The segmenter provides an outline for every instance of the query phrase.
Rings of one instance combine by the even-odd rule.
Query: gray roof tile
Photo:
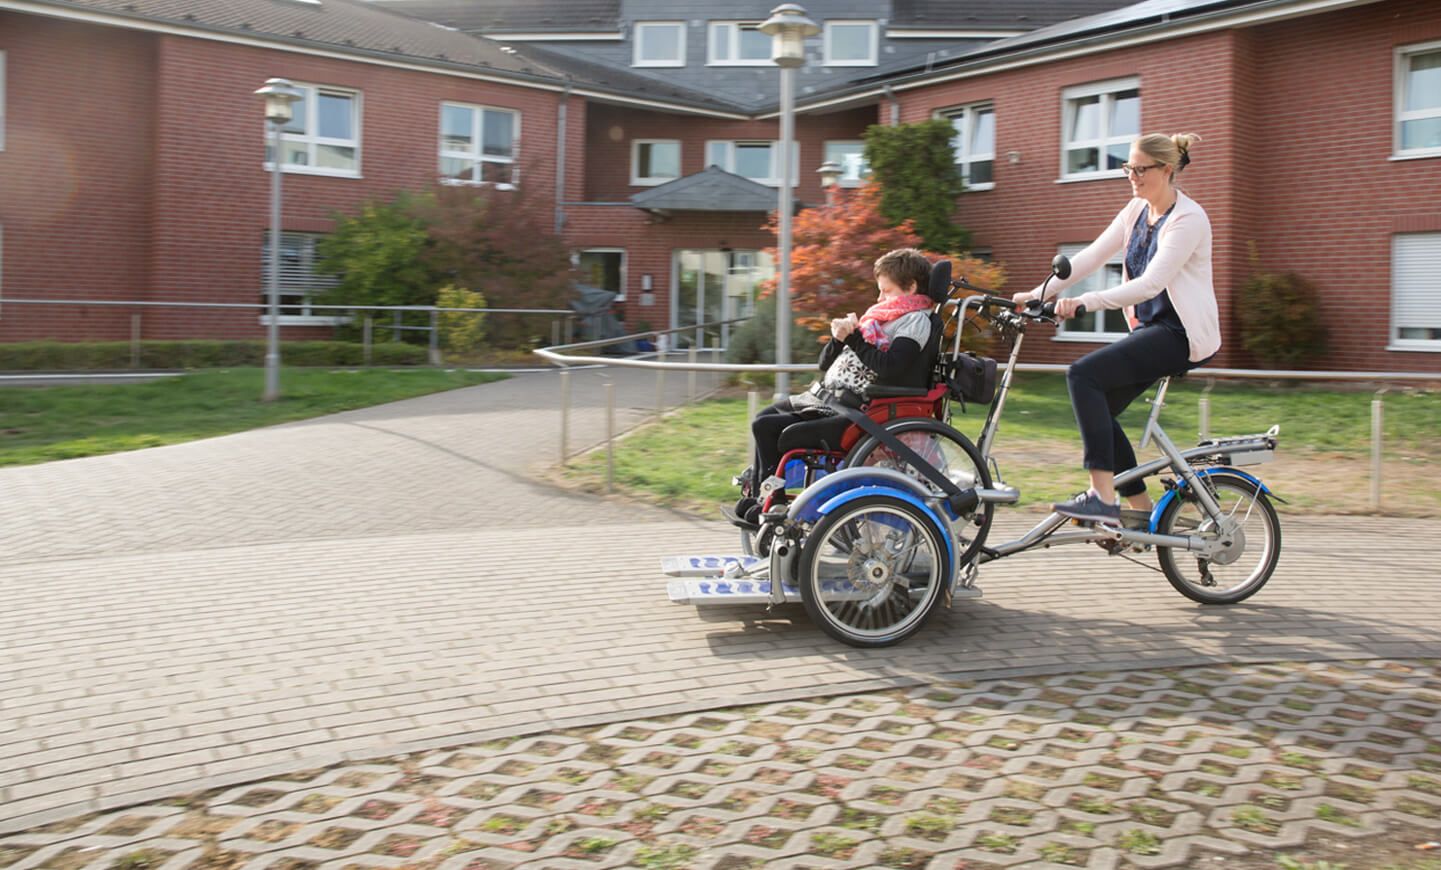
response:
[[[632,204],[648,210],[761,211],[770,211],[778,207],[779,191],[711,165],[700,172],[671,181],[630,197]]]
[[[967,28],[1011,30],[1036,28],[1122,6],[1126,0],[1000,0],[959,3],[954,0],[892,0],[891,26],[899,28]]]
[[[620,0],[463,0],[377,0],[376,5],[419,18],[430,20],[471,32],[489,33],[617,31],[620,20]]]

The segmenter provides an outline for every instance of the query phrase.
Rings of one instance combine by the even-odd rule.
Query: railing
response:
[[[1382,496],[1384,394],[1396,383],[1427,383],[1441,381],[1441,372],[1417,372],[1262,370],[1219,368],[1201,368],[1187,373],[1188,379],[1204,378],[1207,382],[1198,400],[1199,436],[1204,439],[1210,436],[1210,394],[1219,379],[1289,381],[1383,383],[1372,398],[1370,451],[1371,469],[1370,505],[1374,509],[1380,509]],[[564,367],[601,363],[608,366],[653,369],[657,371],[657,421],[663,413],[660,389],[666,370],[690,371],[693,385],[695,372],[814,373],[814,363],[782,366],[770,364],[704,363],[697,361],[694,349],[686,362],[631,358],[602,359],[575,355],[571,352],[626,340],[645,339],[662,333],[636,334],[601,342],[587,342],[536,349],[535,353],[555,365],[562,367],[562,465],[569,459],[566,444],[568,429],[568,374]],[[607,491],[613,487],[614,464],[613,449],[614,428],[613,407],[608,407],[606,447],[607,453]],[[1065,373],[1070,367],[1064,364],[1017,364],[1017,372],[1048,373]],[[759,393],[751,390],[748,401],[749,417],[754,417],[758,409]],[[696,327],[684,327],[664,332],[688,331]],[[689,401],[694,401],[694,388],[689,391]]]
[[[551,342],[556,345],[570,342],[578,319],[585,317],[570,309],[488,308],[458,308],[431,306],[393,306],[325,305],[307,303],[302,308],[307,312],[324,313],[312,320],[285,313],[302,306],[287,304],[281,306],[281,327],[286,330],[303,329],[322,330],[352,323],[357,316],[361,318],[364,365],[371,365],[375,331],[390,331],[394,341],[399,341],[403,332],[426,332],[430,365],[442,365],[440,315],[445,313],[506,314],[550,317]],[[167,324],[166,333],[194,332],[194,338],[208,338],[219,333],[251,339],[263,339],[269,306],[265,303],[222,303],[216,302],[7,298],[0,299],[0,311],[5,306],[58,306],[78,309],[82,316],[118,309],[129,309],[128,339],[131,345],[131,367],[138,369],[145,311],[172,310],[179,312],[216,312],[216,318],[196,323],[193,316],[183,325]],[[124,321],[107,321],[98,330],[104,335],[124,328]],[[423,315],[419,325],[408,321],[413,314]],[[66,340],[75,338],[75,331],[66,330]]]

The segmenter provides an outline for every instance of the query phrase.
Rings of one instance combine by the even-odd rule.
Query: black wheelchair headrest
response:
[[[926,295],[938,304],[946,301],[949,296],[952,270],[950,259],[940,259],[933,264],[930,273],[928,285],[925,291]]]

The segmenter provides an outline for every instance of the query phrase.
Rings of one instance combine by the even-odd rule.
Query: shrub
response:
[[[1318,295],[1314,286],[1294,272],[1280,273],[1257,272],[1245,285],[1239,302],[1240,332],[1243,345],[1262,366],[1281,369],[1296,368],[1317,358],[1325,352],[1326,334],[1320,313]]]
[[[775,362],[776,335],[776,296],[772,294],[757,301],[754,313],[750,319],[732,329],[726,355],[727,361],[742,364],[771,364]],[[820,339],[822,334],[808,328],[803,323],[797,322],[792,324],[791,337],[791,363],[813,363],[818,360],[821,348]]]
[[[442,348],[450,352],[465,353],[479,350],[484,343],[486,315],[480,313],[444,312],[438,314],[439,341]],[[440,290],[437,299],[437,308],[486,308],[485,296],[477,292],[449,285]]]
[[[131,369],[131,342],[89,342],[79,343],[44,341],[0,344],[0,371],[90,371]],[[215,340],[140,341],[139,369],[193,369],[262,366],[267,343],[257,340],[222,341]],[[281,344],[281,363],[290,366],[357,366],[364,364],[364,350],[362,344],[336,341],[292,341]],[[372,345],[372,364],[386,366],[426,364],[428,355],[425,348],[394,342],[383,342]]]

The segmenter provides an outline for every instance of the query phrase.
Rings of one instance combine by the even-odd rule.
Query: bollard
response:
[[[1382,398],[1387,388],[1383,387],[1376,394],[1372,402],[1371,429],[1372,440],[1371,473],[1371,506],[1373,510],[1379,510],[1381,506],[1382,492],[1382,454],[1384,403]]]
[[[615,418],[615,385],[608,382],[605,386],[606,404],[606,454],[607,458],[606,487],[607,494],[612,492],[614,487],[614,473],[615,469],[614,452]]]
[[[433,366],[440,366],[442,362],[441,352],[439,347],[438,312],[434,307],[430,311],[429,361],[429,364]]]
[[[131,315],[131,368],[136,369],[140,368],[141,358],[141,314],[136,313]]]
[[[564,330],[564,343],[568,345],[572,343],[574,330],[574,318],[568,315],[565,319]]]
[[[371,366],[373,361],[373,316],[365,316],[363,324],[363,364],[367,367]]]
[[[560,438],[560,465],[565,466],[567,459],[567,448],[569,421],[570,391],[570,374],[568,369],[562,368],[560,375],[561,389],[561,415]]]
[[[755,390],[748,391],[746,427],[747,443],[747,457],[754,457],[755,451],[754,433],[749,423],[756,418],[759,408],[760,392]]]
[[[556,346],[560,344],[560,322],[557,320],[552,320],[551,327],[551,346]]]
[[[697,362],[698,352],[698,348],[697,344],[693,342],[690,346],[688,352],[688,362],[691,367],[688,373],[688,383],[687,404],[691,404],[695,402],[696,398],[697,380],[697,373],[694,367]]]
[[[1203,441],[1208,439],[1210,434],[1210,407],[1209,394],[1215,385],[1215,378],[1209,378],[1206,386],[1203,390],[1199,399],[1198,404],[1199,438]]]
[[[711,363],[717,363],[721,362],[721,349],[722,351],[721,337],[718,335],[713,337],[712,346]],[[712,372],[711,387],[712,392],[719,390],[722,376],[722,372],[717,371]]]
[[[401,341],[402,312],[398,310],[394,312],[392,335],[392,340],[396,342]]]
[[[663,368],[656,369],[656,421],[659,422],[663,417],[665,408],[664,401],[664,376],[665,372]]]

